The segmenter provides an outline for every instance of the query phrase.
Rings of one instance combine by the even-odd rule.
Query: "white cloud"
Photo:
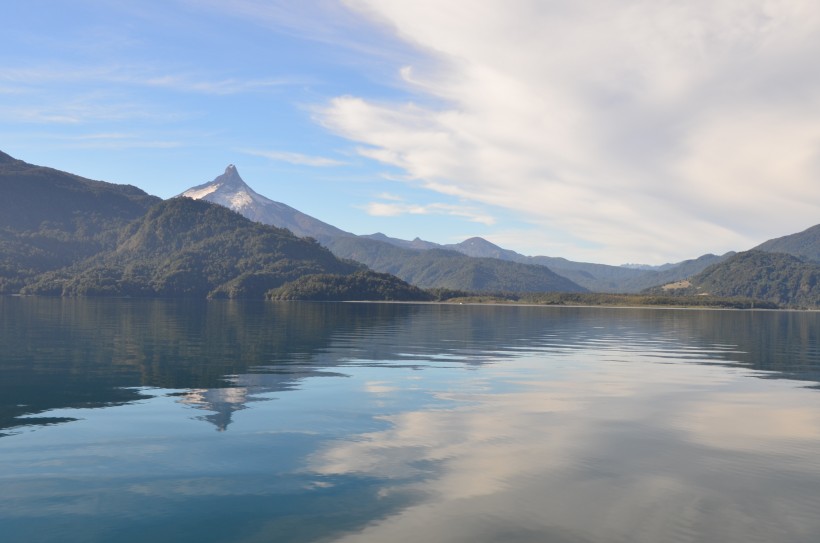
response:
[[[597,249],[597,259],[616,263],[629,260],[672,261],[712,252],[746,248],[774,236],[797,231],[819,222],[820,202],[820,72],[814,69],[820,44],[820,8],[812,1],[698,0],[682,3],[580,1],[567,4],[522,1],[503,2],[350,0],[345,4],[422,52],[425,57],[399,71],[408,89],[424,98],[418,102],[385,103],[354,96],[335,97],[316,116],[330,130],[360,144],[359,154],[406,171],[409,181],[432,190],[509,209],[537,227],[530,244],[540,237],[545,246],[557,235],[572,235]]]
[[[301,165],[317,167],[329,167],[345,165],[344,162],[325,157],[317,156],[313,156],[290,152],[278,151],[267,151],[261,150],[248,149],[239,151],[247,154],[267,158],[276,161],[285,162],[296,165]]]
[[[487,225],[491,225],[495,223],[495,218],[488,215],[479,213],[472,209],[467,207],[456,205],[440,203],[433,203],[424,205],[393,201],[389,202],[370,202],[363,207],[370,216],[391,217],[406,215],[446,215],[466,218],[467,220]]]

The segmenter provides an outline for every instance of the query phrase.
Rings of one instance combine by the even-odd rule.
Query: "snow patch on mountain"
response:
[[[211,185],[199,190],[195,189],[190,189],[181,194],[182,196],[194,199],[202,199],[206,196],[214,192],[219,189],[219,185]]]
[[[230,195],[226,195],[225,200],[229,202],[229,207],[235,210],[254,204],[254,199],[251,194],[246,191],[240,191]]]

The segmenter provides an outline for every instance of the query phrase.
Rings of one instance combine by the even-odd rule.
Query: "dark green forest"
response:
[[[784,253],[818,263],[820,263],[820,225],[816,225],[801,232],[770,240],[754,248],[756,250],[769,252]]]
[[[45,272],[59,269],[116,246],[120,229],[146,213],[150,207],[162,201],[132,186],[118,185],[90,180],[49,168],[31,165],[0,152],[0,272],[0,293],[12,293],[18,291],[35,277]]]
[[[358,271],[348,276],[324,274],[304,276],[267,293],[267,297],[272,300],[353,301],[375,300],[382,301],[431,301],[436,298],[433,294],[411,285],[390,274],[368,271]]]
[[[261,299],[267,291],[306,275],[326,273],[349,274],[362,269],[360,264],[340,261],[314,240],[296,237],[286,230],[255,223],[228,209],[211,203],[185,198],[175,198],[157,204],[143,217],[121,229],[116,246],[66,268],[43,274],[20,291],[24,294],[79,296],[129,296],[255,298]]]
[[[786,254],[753,250],[737,254],[726,260],[710,267],[689,279],[688,284],[676,289],[667,288],[666,293],[689,296],[708,295],[720,297],[745,298],[760,300],[781,306],[801,308],[815,308],[820,306],[820,267],[817,263]],[[663,287],[657,287],[650,290],[656,293],[664,292]]]

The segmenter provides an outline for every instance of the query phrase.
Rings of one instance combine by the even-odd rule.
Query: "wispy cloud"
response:
[[[299,153],[280,151],[272,151],[249,149],[241,149],[240,152],[250,155],[263,157],[271,160],[298,165],[317,167],[329,167],[342,166],[346,164],[345,162],[325,157],[305,155]]]
[[[404,215],[445,215],[462,217],[470,221],[492,226],[496,221],[493,217],[485,214],[478,213],[473,209],[461,206],[441,203],[435,203],[423,205],[409,203],[395,202],[370,202],[363,207],[368,214],[373,216],[388,217],[394,217]]]
[[[261,78],[215,77],[200,73],[179,73],[169,74],[155,68],[149,68],[142,66],[112,66],[80,67],[72,65],[47,66],[18,68],[7,67],[0,71],[0,80],[16,85],[7,87],[18,92],[35,91],[39,85],[59,83],[73,83],[86,85],[103,83],[137,87],[150,87],[167,89],[173,91],[217,95],[228,95],[259,91],[278,87],[305,84],[311,82],[310,78],[285,76],[274,78]]]
[[[197,10],[209,9],[228,17],[240,18],[258,25],[269,27],[280,33],[284,32],[298,38],[333,45],[335,53],[343,56],[349,52],[355,53],[354,61],[360,65],[373,58],[394,58],[408,59],[412,57],[411,48],[393,37],[391,29],[372,25],[360,17],[348,2],[335,0],[237,0],[227,3],[222,0],[183,0]]]
[[[0,94],[5,94],[9,95],[16,94],[24,94],[27,89],[17,86],[0,85]]]
[[[122,99],[108,94],[93,93],[62,99],[56,98],[36,104],[30,102],[14,106],[0,106],[0,121],[42,124],[75,125],[97,122],[113,122],[139,119],[165,122],[190,117],[190,113],[160,109],[158,106],[134,100]]]
[[[160,140],[148,138],[136,134],[116,133],[94,133],[63,137],[66,142],[64,147],[83,149],[110,149],[114,150],[131,149],[164,149],[177,148],[183,146],[183,142],[171,140]]]
[[[287,85],[302,84],[307,81],[303,78],[284,78],[250,79],[245,80],[233,78],[214,80],[199,79],[188,77],[166,75],[158,77],[150,77],[144,80],[136,79],[130,79],[126,82],[133,84],[144,84],[149,86],[166,88],[182,92],[192,92],[219,95],[227,95],[258,91]]]
[[[154,138],[147,134],[111,132],[89,133],[61,133],[45,132],[33,133],[29,132],[24,134],[5,135],[17,140],[28,139],[49,148],[72,149],[100,149],[107,150],[142,149],[165,149],[181,147],[188,144],[181,139],[160,139]]]
[[[381,193],[376,196],[377,198],[382,200],[397,201],[403,201],[404,199],[400,196],[393,194],[385,192],[384,192],[382,193]]]
[[[332,132],[359,143],[360,155],[404,170],[410,183],[467,200],[502,206],[535,225],[544,243],[562,232],[606,248],[598,253],[599,259],[616,262],[640,258],[663,261],[693,257],[701,252],[748,248],[777,232],[789,233],[816,223],[820,210],[820,72],[813,70],[820,45],[820,9],[810,0],[761,3],[738,0],[698,0],[679,4],[591,0],[556,8],[554,3],[451,1],[444,10],[439,1],[347,0],[346,5],[419,50],[420,62],[400,71],[407,89],[427,96],[426,104],[381,102],[355,96],[338,96],[317,112],[317,118]]]

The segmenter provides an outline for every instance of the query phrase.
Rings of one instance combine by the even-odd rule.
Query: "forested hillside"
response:
[[[379,273],[368,270],[344,276],[340,275],[307,275],[288,283],[283,286],[268,292],[268,298],[274,300],[309,300],[320,301],[380,300],[429,301],[434,298],[431,294],[417,287],[411,285],[390,274]]]
[[[360,263],[342,261],[312,239],[298,238],[287,230],[253,222],[219,205],[183,198],[163,201],[135,187],[90,180],[54,169],[32,165],[0,153],[0,293],[82,296],[131,296],[263,298],[268,291],[307,275],[327,277],[337,285],[341,277],[366,270]],[[384,299],[419,298],[419,293],[401,281],[382,279],[376,292]]]
[[[122,229],[119,241],[115,247],[65,269],[46,274],[24,289],[22,293],[81,296],[94,295],[200,297],[210,296],[225,297],[262,298],[267,291],[304,275],[317,274],[350,274],[363,268],[358,264],[340,261],[314,241],[297,237],[286,230],[253,222],[226,208],[212,203],[184,198],[175,198],[156,205],[142,218]]]
[[[816,225],[801,232],[769,240],[753,249],[768,252],[784,253],[799,257],[802,257],[820,263],[820,225]]]
[[[739,253],[724,261],[710,267],[686,281],[654,289],[657,292],[675,293],[686,295],[707,295],[723,297],[738,297],[762,300],[783,306],[813,308],[820,306],[820,265],[791,255],[753,250]]]
[[[385,242],[358,237],[342,237],[331,241],[328,245],[337,256],[362,262],[374,270],[392,274],[414,285],[424,288],[441,288],[466,290],[478,292],[582,292],[586,289],[542,266],[523,264],[489,258],[473,258],[454,251],[439,249],[421,250],[407,249]]]
[[[135,187],[90,180],[50,168],[31,165],[0,152],[0,293],[15,292],[36,275],[72,264],[116,245],[120,228],[146,213],[149,208],[161,200]]]

